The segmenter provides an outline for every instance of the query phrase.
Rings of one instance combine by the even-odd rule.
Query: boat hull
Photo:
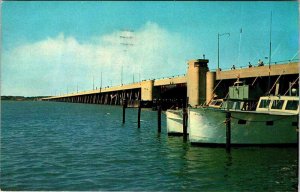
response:
[[[177,136],[183,135],[183,117],[182,110],[167,110],[166,113],[166,119],[167,129],[168,135],[175,135],[173,136],[179,135]],[[186,131],[189,132],[189,130]]]
[[[296,145],[298,142],[298,133],[297,128],[298,122],[297,115],[278,115],[253,112],[234,111],[230,111],[231,115],[231,144],[234,145]],[[189,138],[190,142],[194,144],[201,144],[226,145],[226,126],[225,122],[226,116],[226,111],[222,110],[206,108],[193,108],[189,110],[189,127],[190,131]]]

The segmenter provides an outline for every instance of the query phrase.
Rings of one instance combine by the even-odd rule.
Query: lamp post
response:
[[[225,33],[219,34],[218,32],[218,65],[217,69],[219,69],[219,42],[220,36],[226,35],[230,36],[230,33]]]

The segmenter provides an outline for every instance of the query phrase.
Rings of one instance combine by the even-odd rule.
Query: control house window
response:
[[[290,100],[286,102],[288,103],[287,104],[285,110],[297,110],[299,105],[299,101],[297,100]]]
[[[272,104],[272,105],[271,109],[282,109],[284,101],[285,100],[274,100]]]
[[[268,108],[270,103],[270,100],[261,100],[259,107],[260,108]]]

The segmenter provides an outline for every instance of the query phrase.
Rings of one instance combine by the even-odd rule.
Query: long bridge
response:
[[[248,84],[256,85],[266,92],[269,87],[266,82],[269,80],[271,85],[275,84],[280,84],[280,86],[278,94],[283,94],[299,76],[299,62],[291,61],[285,63],[260,66],[255,66],[248,68],[244,68],[222,71],[218,69],[215,71],[210,71],[208,65],[209,60],[203,59],[198,59],[188,61],[187,73],[185,75],[160,79],[145,80],[140,82],[129,84],[103,88],[58,96],[54,96],[41,99],[47,101],[100,104],[115,105],[122,105],[124,100],[127,100],[128,106],[135,107],[141,102],[143,107],[151,107],[153,103],[156,99],[161,99],[171,103],[176,100],[183,100],[189,97],[189,104],[192,106],[200,105],[209,102],[214,95],[218,95],[221,98],[225,96],[228,91],[228,87],[234,83],[237,79],[243,80]],[[292,85],[298,88],[299,86],[298,81]]]

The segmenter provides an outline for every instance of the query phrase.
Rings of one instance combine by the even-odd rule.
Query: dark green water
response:
[[[229,155],[223,148],[208,148],[191,146],[187,143],[182,142],[182,137],[167,137],[165,126],[165,115],[162,116],[162,133],[157,135],[157,113],[147,110],[142,110],[142,117],[141,128],[137,129],[137,109],[126,109],[126,123],[122,126],[122,107],[81,104],[46,102],[8,102],[2,101],[1,144],[1,180],[0,184],[2,190],[90,190],[139,191],[297,191],[298,185],[298,148],[234,148]]]

